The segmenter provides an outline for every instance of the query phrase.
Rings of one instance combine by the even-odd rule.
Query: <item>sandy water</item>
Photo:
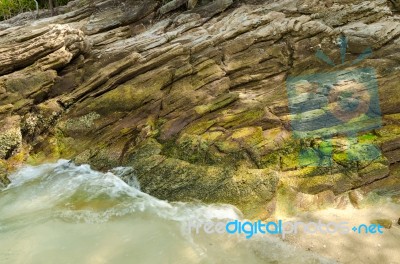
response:
[[[188,221],[194,220],[205,221],[219,221],[233,219],[241,219],[240,212],[230,205],[208,205],[192,203],[171,203],[157,199],[140,191],[139,187],[134,181],[129,185],[121,180],[118,176],[125,173],[130,173],[128,168],[118,168],[106,173],[94,171],[87,165],[76,166],[65,159],[55,163],[36,166],[25,166],[10,176],[11,184],[0,192],[0,263],[23,264],[71,263],[76,264],[125,263],[146,264],[171,263],[175,264],[206,263],[244,263],[248,264],[265,263],[335,263],[313,253],[288,244],[272,236],[257,237],[247,240],[242,236],[226,234],[185,233]]]

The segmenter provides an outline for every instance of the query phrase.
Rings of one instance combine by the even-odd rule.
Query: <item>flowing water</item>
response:
[[[325,259],[287,244],[275,237],[261,237],[247,240],[243,237],[226,234],[200,234],[185,232],[188,221],[195,219],[202,221],[208,220],[239,219],[241,213],[229,205],[208,205],[192,203],[170,203],[155,198],[140,191],[136,183],[127,184],[118,177],[130,171],[126,168],[118,168],[106,173],[94,171],[87,165],[78,166],[65,160],[61,160],[56,163],[24,167],[10,176],[12,183],[5,189],[0,192],[0,263],[27,263],[31,264],[64,263],[84,264],[110,263],[114,264],[125,263],[146,264],[171,263],[175,264],[208,263],[332,263]]]

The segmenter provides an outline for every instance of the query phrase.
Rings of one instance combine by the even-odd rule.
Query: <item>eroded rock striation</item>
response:
[[[59,10],[59,16],[35,20],[23,15],[0,24],[0,172],[6,184],[5,174],[22,162],[40,162],[60,158],[69,158],[78,163],[88,163],[97,169],[105,170],[118,166],[132,166],[143,190],[159,198],[180,201],[196,200],[236,204],[248,217],[269,217],[277,210],[292,212],[325,206],[340,206],[355,199],[354,192],[363,193],[375,192],[399,200],[400,196],[400,57],[400,17],[397,4],[385,0],[369,1],[354,0],[320,1],[307,0],[287,1],[226,0],[198,1],[197,6],[172,8],[161,1],[118,1],[73,1]],[[362,129],[371,116],[344,118],[332,117],[329,107],[319,107],[318,102],[327,98],[317,82],[302,81],[295,99],[309,105],[295,113],[288,88],[291,78],[298,76],[346,76],[365,68],[374,69],[374,76],[366,81],[364,77],[357,81],[376,84],[379,107],[374,113],[380,125]],[[311,125],[335,121],[335,128],[305,137],[295,137],[293,120],[299,120],[309,130]],[[299,158],[305,150],[321,160],[328,159],[330,164],[308,164]],[[320,49],[333,63],[327,63],[315,56]],[[365,158],[371,151],[370,146],[376,146],[381,155]],[[345,59],[340,50],[340,38],[346,40]],[[349,141],[349,133],[342,130],[350,121],[353,132]],[[372,96],[365,96],[361,100],[370,100]],[[306,97],[313,93],[321,96]]]

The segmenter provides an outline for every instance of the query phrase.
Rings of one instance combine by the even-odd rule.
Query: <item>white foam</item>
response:
[[[66,160],[60,160],[55,163],[36,166],[25,166],[10,176],[12,182],[7,189],[0,192],[0,231],[5,237],[0,239],[0,255],[3,249],[1,245],[9,244],[10,239],[16,244],[19,240],[18,232],[23,232],[25,236],[34,239],[45,239],[43,232],[49,236],[55,234],[63,237],[70,236],[63,228],[79,230],[77,234],[88,232],[97,233],[96,228],[112,239],[113,233],[107,229],[111,228],[116,232],[124,233],[125,229],[130,235],[124,240],[128,241],[122,251],[129,252],[133,249],[129,243],[130,240],[137,248],[139,244],[142,249],[137,251],[137,255],[147,256],[146,249],[151,252],[154,243],[159,240],[172,241],[177,248],[175,253],[167,246],[162,254],[170,256],[180,255],[184,260],[175,263],[214,263],[218,259],[228,259],[232,263],[242,263],[245,259],[248,264],[263,263],[267,260],[272,260],[278,263],[288,263],[296,259],[304,260],[303,263],[323,263],[316,257],[286,245],[274,238],[266,237],[249,241],[244,238],[222,234],[215,236],[198,236],[180,232],[189,221],[220,221],[243,218],[240,211],[232,205],[173,202],[163,201],[140,191],[135,184],[129,185],[119,178],[128,174],[131,179],[133,171],[129,168],[117,168],[105,173],[92,170],[89,165],[76,165]],[[70,245],[79,244],[79,249],[92,246],[80,241],[85,238],[75,234]],[[21,244],[28,254],[40,252],[40,246],[32,249],[32,253]],[[115,248],[109,251],[110,255],[117,254],[121,248]],[[44,248],[51,246],[54,242],[44,240]],[[263,255],[264,261],[259,261],[259,256]],[[286,249],[294,254],[285,254]],[[80,251],[82,255],[89,254],[84,251]],[[132,263],[124,260],[118,263]],[[58,230],[49,230],[56,226]],[[71,257],[64,255],[64,260]],[[132,225],[137,229],[131,231]],[[136,239],[135,234],[141,234]],[[113,238],[124,245],[120,240]],[[14,230],[19,230],[14,235]],[[270,248],[274,248],[273,253]]]

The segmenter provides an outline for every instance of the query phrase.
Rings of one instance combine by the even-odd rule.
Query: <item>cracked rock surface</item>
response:
[[[58,16],[33,20],[28,13],[0,23],[0,114],[2,122],[0,133],[0,172],[9,171],[22,162],[36,163],[62,158],[72,159],[78,163],[90,163],[95,169],[105,170],[118,166],[133,166],[142,190],[162,199],[181,201],[223,202],[235,205],[249,217],[270,217],[278,207],[289,212],[327,206],[338,206],[351,202],[348,194],[355,190],[364,195],[375,192],[399,201],[400,195],[400,17],[397,4],[387,1],[334,0],[330,1],[299,0],[295,1],[236,1],[228,0],[198,1],[198,5],[187,11],[185,5],[176,8],[161,5],[163,1],[71,1],[68,6],[60,8]],[[372,95],[361,97],[361,101],[377,99],[379,107],[374,110],[374,126],[364,127],[372,118],[366,111],[351,119],[332,118],[330,104],[319,106],[320,101],[329,99],[322,89],[326,83],[303,80],[294,98],[288,93],[290,79],[297,76],[333,76],[332,87],[340,87],[334,81],[347,75],[369,87],[359,93],[375,89]],[[293,119],[313,127],[325,122],[335,127],[306,137],[296,137]],[[321,160],[329,160],[329,164],[311,166],[298,158],[304,150]],[[374,69],[368,81],[356,72],[360,69]],[[315,56],[320,50],[331,60],[331,66]],[[345,59],[340,49],[340,37],[347,39]],[[304,105],[293,112],[293,98]],[[376,156],[369,157],[371,146],[378,151]],[[350,138],[346,127],[353,131]],[[309,97],[313,93],[320,97]]]

